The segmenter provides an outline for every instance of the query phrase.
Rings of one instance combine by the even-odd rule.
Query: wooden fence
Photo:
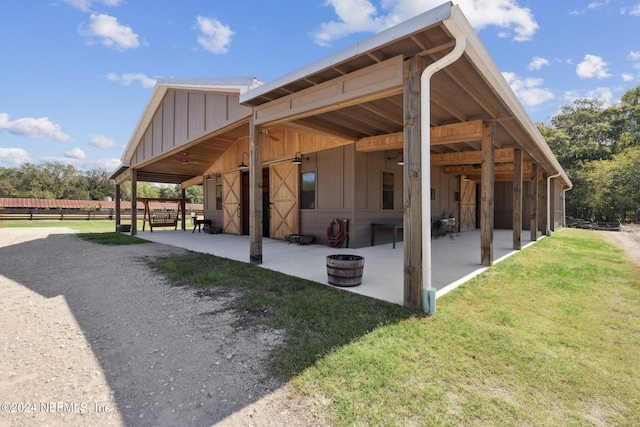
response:
[[[42,220],[115,220],[115,212],[105,211],[60,210],[27,210],[5,209],[0,209],[0,220],[32,220],[30,221]],[[121,214],[121,221],[131,221],[131,215],[129,212]],[[141,211],[138,215],[142,217]]]

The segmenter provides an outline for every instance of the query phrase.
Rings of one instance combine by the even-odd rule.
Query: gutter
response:
[[[451,64],[461,57],[465,50],[466,44],[466,35],[461,31],[456,31],[454,35],[456,42],[454,49],[441,59],[430,65],[423,72],[420,79],[421,87],[421,183],[422,205],[422,276],[422,308],[424,313],[435,314],[436,306],[436,290],[432,287],[431,226],[424,226],[431,217],[431,199],[430,195],[431,181],[430,139],[430,79],[435,73]]]
[[[559,172],[555,175],[549,176],[547,179],[547,218],[546,235],[549,236],[551,235],[551,211],[550,206],[551,208],[550,197],[550,185],[551,179],[561,176],[561,172]]]

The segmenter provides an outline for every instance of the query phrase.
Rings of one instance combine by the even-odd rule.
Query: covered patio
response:
[[[352,254],[364,256],[365,262],[362,285],[354,287],[345,287],[341,289],[397,304],[403,305],[403,242],[399,242],[394,250],[391,243],[354,249],[350,248],[332,248],[323,244],[297,245],[274,239],[263,239],[263,245],[265,250],[261,267],[327,285],[326,256],[333,254]],[[435,296],[440,297],[488,268],[480,265],[480,229],[448,237],[432,239],[432,284],[437,291]],[[171,230],[157,230],[153,232],[139,232],[138,236],[146,240],[187,249],[191,251],[210,254],[243,262],[248,262],[249,237],[225,234],[194,233]],[[512,230],[494,230],[494,264],[517,252],[512,245]],[[533,243],[528,234],[523,240],[523,249]]]
[[[564,225],[564,193],[573,185],[458,6],[449,2],[265,84],[254,78],[214,79],[160,79],[123,155],[121,166],[110,176],[116,183],[116,221],[119,225],[120,186],[129,180],[134,204],[138,181],[180,184],[184,188],[203,185],[205,218],[221,226],[224,236],[184,236],[190,249],[200,240],[208,243],[201,250],[244,261],[325,283],[325,255],[332,252],[324,246],[293,248],[281,240],[287,234],[305,234],[324,241],[327,223],[348,224],[349,244],[365,257],[365,283],[354,291],[401,304],[414,310],[428,311],[434,287],[441,294],[447,285],[484,266],[490,266],[504,255]],[[405,242],[394,250],[388,245],[367,247],[377,223],[402,225]],[[452,241],[431,239],[433,223],[453,218],[462,234]],[[134,211],[130,233],[138,235]],[[183,239],[174,234],[167,243],[175,245]]]

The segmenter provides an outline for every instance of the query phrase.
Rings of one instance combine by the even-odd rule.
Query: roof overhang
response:
[[[572,184],[504,77],[458,6],[449,2],[293,72],[241,94],[240,101],[243,105],[254,107],[254,117],[262,110],[276,105],[278,109],[314,92],[319,93],[332,81],[370,69],[400,56],[405,60],[421,55],[429,64],[437,61],[454,48],[456,35],[466,35],[467,42],[463,56],[457,61],[435,74],[431,81],[431,127],[479,120],[496,123],[496,148],[521,148],[525,154],[525,162],[539,164],[547,175],[559,175],[568,187]],[[296,110],[296,116],[292,115],[290,123],[357,140],[363,138],[403,131],[403,103],[402,86],[396,91],[387,91],[378,98],[362,96],[362,101],[318,107],[317,102],[305,115]],[[431,147],[432,153],[480,150],[480,142],[465,141],[461,143]],[[285,117],[280,113],[279,122]]]

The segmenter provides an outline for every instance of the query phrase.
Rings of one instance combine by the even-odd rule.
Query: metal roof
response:
[[[538,163],[543,171],[551,175],[558,173],[569,187],[570,181],[479,38],[458,7],[448,2],[416,17],[263,85],[252,77],[253,86],[240,93],[240,104],[258,109],[262,106],[315,88],[334,79],[398,57],[406,60],[416,56],[423,57],[427,65],[435,62],[451,51],[455,44],[455,34],[464,34],[467,40],[465,51],[461,58],[433,76],[430,89],[431,115],[431,127],[477,120],[495,123],[495,148],[521,148],[525,154],[525,161]],[[404,128],[403,89],[399,86],[395,92],[366,97],[348,105],[331,105],[281,122],[355,140],[367,137],[402,132]],[[162,83],[157,86],[124,157],[131,154],[131,143],[139,141],[145,127],[169,84]],[[481,150],[480,140],[431,146],[431,153],[450,153]],[[229,135],[222,135],[222,141],[229,141],[245,131],[248,136],[248,122],[228,130]],[[211,139],[204,139],[191,146],[191,150],[201,149],[209,152],[220,143]],[[151,175],[163,172],[149,165],[144,167]],[[193,84],[198,81],[177,79],[172,83]],[[194,167],[189,171],[194,176],[207,168]]]
[[[570,181],[479,38],[458,7],[448,2],[436,8],[300,69],[244,93],[239,97],[242,104],[258,108],[263,105],[321,85],[337,77],[345,75],[399,56],[406,60],[416,56],[422,56],[428,65],[435,62],[451,51],[455,44],[454,34],[463,33],[468,40],[464,55],[454,63],[433,76],[430,89],[431,111],[431,127],[477,120],[496,123],[495,140],[497,148],[522,148],[525,153],[525,161],[538,163],[549,174],[560,173],[566,184],[570,186]],[[403,94],[400,87],[398,92],[373,99],[367,98],[357,104],[309,113],[306,117],[293,118],[290,123],[354,139],[399,132],[404,129]],[[480,141],[431,146],[431,153],[442,153],[480,150]]]

